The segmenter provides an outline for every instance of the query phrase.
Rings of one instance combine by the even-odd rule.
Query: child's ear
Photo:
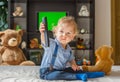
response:
[[[53,33],[55,33],[57,29],[57,27],[55,25],[52,30]]]
[[[77,34],[78,33],[74,33],[74,38],[76,38]]]
[[[73,41],[76,37],[76,34],[73,34],[73,39],[72,39]]]
[[[54,27],[53,31],[52,29],[53,35],[55,38],[56,36],[56,28]]]

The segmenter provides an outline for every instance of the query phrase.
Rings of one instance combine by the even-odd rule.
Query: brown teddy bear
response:
[[[110,74],[113,63],[113,61],[111,57],[112,51],[113,53],[113,48],[110,46],[104,45],[102,46],[95,51],[95,54],[97,58],[97,61],[95,65],[93,66],[89,66],[83,65],[82,67],[84,71],[88,71],[92,72],[99,71],[103,72],[107,75],[109,75]]]
[[[13,12],[13,16],[23,16],[23,12],[22,7],[18,6],[17,6],[15,11]]]
[[[0,33],[0,65],[33,65],[31,66],[35,65],[35,63],[31,61],[27,61],[25,56],[21,49],[18,47],[21,42],[23,33],[23,31],[21,30],[15,31],[17,30],[6,29],[8,30],[2,31]]]
[[[39,46],[38,39],[36,38],[34,38],[30,40],[30,48],[39,48]]]

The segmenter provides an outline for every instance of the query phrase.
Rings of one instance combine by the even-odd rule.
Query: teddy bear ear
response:
[[[111,52],[113,52],[113,47],[111,46],[110,50],[111,48]]]
[[[5,34],[4,32],[0,32],[0,37]]]
[[[96,56],[98,53],[99,55],[101,51],[101,47],[99,47],[95,52]]]
[[[23,35],[23,30],[18,30],[18,35],[19,33],[22,37]]]

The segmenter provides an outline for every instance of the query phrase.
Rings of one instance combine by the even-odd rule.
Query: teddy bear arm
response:
[[[82,70],[84,71],[88,71],[88,66],[84,65],[82,65]]]
[[[2,64],[3,58],[2,60],[2,55],[4,52],[6,48],[3,46],[1,47],[0,48],[0,64]]]
[[[27,60],[24,53],[23,52],[19,47],[17,51],[19,51],[18,54],[20,54],[21,58],[21,60],[25,61],[26,60]]]
[[[16,10],[13,14],[13,16],[18,16],[19,14],[18,10],[17,12]]]
[[[99,63],[98,65],[90,66],[88,66],[88,71],[94,72],[95,71],[101,71],[102,67],[103,67],[101,63],[101,66]]]
[[[1,47],[0,48],[0,54],[1,56],[4,52],[6,48],[3,46]]]
[[[19,13],[19,16],[22,16],[23,14],[23,12]]]

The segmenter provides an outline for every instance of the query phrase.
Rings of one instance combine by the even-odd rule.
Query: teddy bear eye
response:
[[[2,42],[1,38],[0,41],[1,42]]]

